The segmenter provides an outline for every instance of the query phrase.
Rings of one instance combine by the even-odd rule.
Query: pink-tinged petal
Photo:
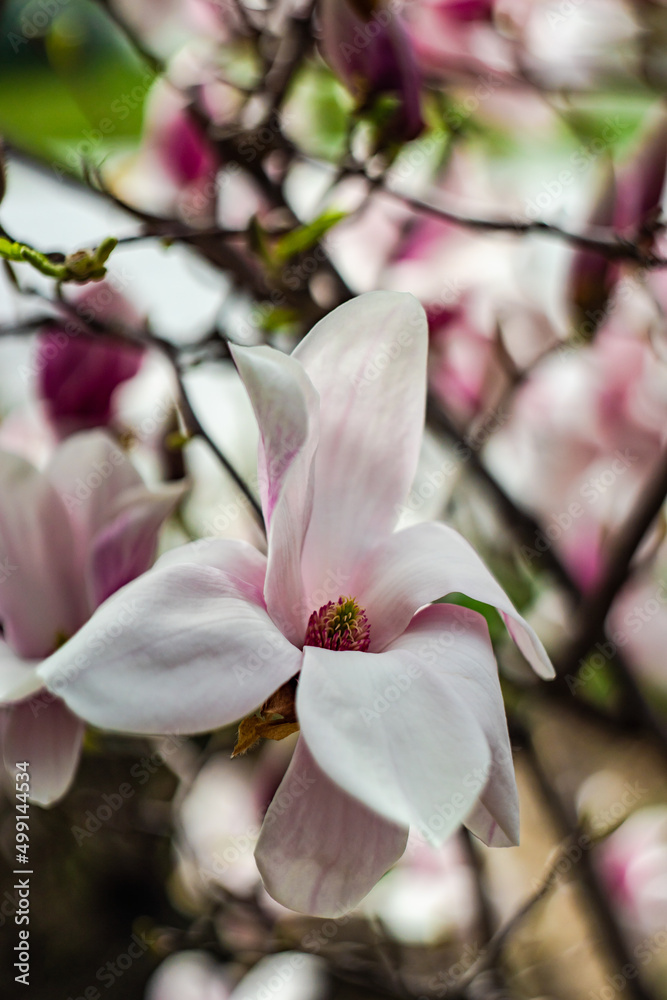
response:
[[[297,692],[297,712],[303,737],[317,763],[341,788],[390,821],[407,826],[414,824],[431,844],[441,844],[465,820],[486,783],[492,761],[489,746],[474,712],[448,681],[447,674],[410,650],[394,650],[382,653],[341,652],[315,647],[305,647],[301,674]]]
[[[179,109],[165,121],[154,140],[163,165],[173,181],[181,188],[201,180],[210,180],[214,177],[218,167],[218,159],[208,137],[187,109]]]
[[[500,825],[491,807],[487,807],[487,791],[482,794],[465,821],[465,825],[469,831],[486,845],[494,848],[513,847],[518,845],[519,841],[518,835],[508,836]],[[497,802],[493,802],[493,810],[497,809]]]
[[[389,822],[343,791],[317,766],[301,736],[282,782],[266,814],[255,854],[258,867],[267,891],[279,902],[291,909],[316,916],[334,917],[346,912],[359,902],[404,852],[407,840],[408,828]]]
[[[513,846],[519,843],[519,803],[504,705],[496,662],[485,619],[475,611],[451,605],[440,604],[427,606],[413,618],[407,630],[387,648],[409,650],[441,672],[447,684],[473,711],[489,744],[492,762],[487,784],[480,796],[480,800],[466,820],[466,826],[486,843],[496,846]]]
[[[85,618],[85,594],[79,566],[73,553],[74,543],[67,514],[60,498],[45,476],[20,457],[0,451],[0,617],[6,641],[23,658],[43,658],[53,651],[61,636],[73,633]]]
[[[259,475],[262,504],[269,540],[265,595],[267,606],[274,620],[291,641],[301,644],[311,609],[304,600],[301,570],[301,555],[304,536],[309,523],[312,499],[312,464],[318,438],[317,421],[318,403],[316,394],[303,369],[294,359],[269,348],[236,348],[233,356],[251,399],[260,427]]]
[[[58,447],[45,471],[48,478],[60,495],[71,519],[81,552],[85,552],[93,538],[113,517],[116,511],[114,506],[125,491],[144,486],[142,479],[124,452],[105,431],[98,430],[80,432],[70,437]]]
[[[36,671],[41,660],[28,661],[18,657],[6,643],[0,640],[0,705],[24,700],[44,685]]]
[[[405,499],[415,475],[423,431],[426,386],[427,322],[423,308],[413,296],[404,293],[370,292],[343,304],[319,322],[294,351],[320,396],[320,433],[316,458],[312,514],[304,548],[303,567],[306,594],[311,596],[309,612],[316,609],[318,600],[312,597],[326,587],[328,578],[340,582],[329,590],[328,600],[347,593],[354,566],[373,543],[395,526],[398,505]]]
[[[15,406],[4,416],[0,425],[0,449],[20,456],[38,468],[42,468],[48,461],[53,451],[57,446],[58,440],[46,418],[42,404],[30,402],[25,405]]]
[[[3,744],[4,764],[8,774],[14,774],[16,762],[29,762],[30,792],[31,800],[43,806],[52,805],[65,795],[71,784],[79,762],[84,726],[82,722],[73,715],[61,701],[37,698],[15,705],[9,709]]]
[[[122,509],[94,538],[88,557],[87,576],[91,611],[123,586],[143,573],[150,567],[154,559],[159,531],[164,521],[172,512],[184,494],[185,484],[168,484],[155,493],[148,491],[144,486],[131,489],[121,495]]]
[[[156,563],[156,569],[180,565],[202,565],[216,568],[244,582],[246,586],[252,588],[251,600],[255,603],[262,605],[267,562],[266,557],[250,543],[235,539],[205,538],[172,549],[163,554]]]
[[[543,678],[553,678],[554,671],[544,647],[534,631],[516,610],[507,596],[470,544],[456,531],[440,523],[416,525],[396,533],[380,545],[355,575],[350,590],[365,609],[371,625],[371,650],[380,650],[404,631],[418,609],[451,593],[460,592],[475,600],[494,606],[499,610],[514,641],[533,668]]]
[[[77,633],[38,669],[50,690],[62,697],[77,715],[102,728],[147,734],[203,732],[235,721],[252,711],[299,670],[301,654],[277,629],[264,609],[253,602],[254,586],[212,567],[182,565],[152,570],[115,593]]]

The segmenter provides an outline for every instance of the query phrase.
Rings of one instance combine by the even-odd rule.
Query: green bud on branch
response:
[[[95,250],[81,250],[66,256],[63,262],[55,261],[48,255],[27,245],[0,237],[0,257],[11,261],[28,263],[38,271],[61,282],[73,281],[79,283],[102,280],[106,273],[106,262],[118,242],[115,237],[106,237]]]

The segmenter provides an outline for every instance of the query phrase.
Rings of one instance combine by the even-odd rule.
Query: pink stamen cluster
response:
[[[308,624],[304,645],[313,646],[342,651],[367,651],[370,644],[370,625],[364,610],[358,604],[354,598],[340,596],[337,602],[330,601],[311,614]]]

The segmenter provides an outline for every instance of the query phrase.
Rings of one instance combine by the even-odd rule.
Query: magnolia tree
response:
[[[667,161],[663,15],[656,5],[448,0],[179,0],[169,3],[32,4],[5,13],[6,85],[20,96],[1,105],[0,353],[0,741],[2,748],[3,959],[11,994],[47,999],[310,1000],[367,995],[408,1000],[551,997],[660,1000],[667,966],[667,605],[664,503],[667,492],[667,261],[661,209]],[[58,97],[40,129],[9,109],[26,102],[31,81],[70,81],[86,125],[63,119]],[[83,250],[74,235],[79,212],[92,238]]]

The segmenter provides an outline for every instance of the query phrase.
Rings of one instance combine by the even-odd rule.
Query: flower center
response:
[[[342,651],[367,651],[370,644],[370,626],[365,612],[354,598],[340,596],[337,602],[330,601],[311,614],[308,624],[304,645],[313,646]]]
[[[340,596],[337,602],[329,602],[310,615],[304,645],[320,647],[340,651],[367,651],[370,643],[370,626],[365,612],[354,598]],[[263,704],[259,710],[241,721],[232,757],[245,753],[262,738],[280,740],[299,730],[295,702],[298,678],[294,677],[283,685]]]

